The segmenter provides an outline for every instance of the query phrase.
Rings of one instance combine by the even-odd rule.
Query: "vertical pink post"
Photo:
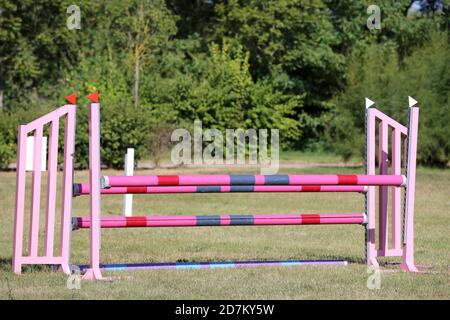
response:
[[[376,211],[376,191],[375,186],[368,186],[368,190],[366,194],[366,212],[367,216],[366,235],[367,264],[378,268],[379,265],[376,259],[377,255],[375,239],[376,221],[375,213]],[[375,110],[370,107],[374,104],[373,102],[367,99],[366,104],[366,174],[371,175],[375,175],[375,146],[376,142],[375,135],[375,124],[376,126]],[[370,104],[367,103],[368,100]]]
[[[406,176],[407,176],[405,206],[404,208],[405,212],[403,244],[403,261],[401,265],[402,270],[418,272],[418,270],[414,263],[414,203],[415,191],[416,169],[416,161],[418,132],[419,109],[416,105],[417,101],[409,97],[409,117],[408,140],[407,169]]]
[[[46,223],[45,232],[46,236],[45,247],[45,257],[53,257],[55,217],[56,211],[57,176],[58,145],[59,129],[59,119],[51,121],[48,154],[48,164],[47,193],[46,216]]]
[[[38,126],[34,132],[33,168],[32,179],[32,204],[30,214],[30,227],[29,250],[29,255],[33,257],[38,257],[38,246],[39,226],[40,206],[41,184],[41,177],[42,173],[41,168],[42,139],[43,134],[43,130],[42,126]]]
[[[26,143],[27,137],[26,130],[24,125],[20,125],[18,132],[18,139],[16,170],[16,196],[14,228],[14,233],[13,256],[12,261],[14,273],[19,274],[21,273],[23,250],[24,214],[25,202],[25,195],[26,173],[25,167],[26,163]]]
[[[97,103],[91,103],[89,109],[89,160],[90,182],[90,217],[91,221],[90,232],[90,267],[82,278],[86,279],[104,279],[100,270],[100,231],[101,233],[100,222],[101,209],[100,202],[100,152],[100,105]]]
[[[73,170],[73,161],[75,149],[75,129],[76,121],[75,104],[69,113],[66,114],[65,137],[64,145],[65,143],[64,155],[62,191],[62,200],[63,206],[62,206],[61,229],[61,255],[64,262],[61,265],[63,272],[70,274],[70,269],[68,263],[70,256],[70,244],[71,222],[72,200]]]
[[[401,187],[393,187],[392,190],[392,247],[396,255],[401,255]],[[401,175],[401,133],[398,129],[394,128],[392,132],[392,175]]]
[[[380,186],[379,189],[379,243],[380,255],[385,255],[388,248],[388,186]],[[383,121],[379,121],[379,175],[387,175],[389,168],[388,152],[389,148],[388,137],[388,125]]]

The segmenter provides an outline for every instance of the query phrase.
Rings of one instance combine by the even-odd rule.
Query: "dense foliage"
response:
[[[148,154],[154,132],[180,126],[191,127],[194,120],[200,119],[207,128],[279,128],[283,148],[324,149],[337,152],[345,158],[358,154],[362,147],[364,96],[370,96],[384,110],[404,121],[408,94],[414,96],[421,104],[419,159],[423,164],[444,165],[449,161],[450,83],[449,21],[446,11],[418,18],[407,18],[405,14],[410,0],[377,1],[381,9],[381,29],[369,30],[366,26],[368,1],[317,0],[313,1],[287,0],[131,0],[127,1],[79,0],[82,28],[69,30],[66,23],[70,15],[66,10],[74,2],[69,0],[40,1],[24,0],[0,0],[0,148],[0,167],[9,164],[15,157],[17,124],[45,113],[52,107],[60,105],[67,94],[77,90],[82,96],[99,89],[102,106],[102,159],[107,166],[121,167],[124,149],[129,146],[136,147],[138,158]],[[77,166],[86,167],[87,148],[86,98],[79,98],[77,137]]]

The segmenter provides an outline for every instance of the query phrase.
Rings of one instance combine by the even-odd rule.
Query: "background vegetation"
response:
[[[34,118],[61,104],[65,96],[76,90],[83,96],[98,88],[103,106],[102,135],[102,158],[106,165],[120,168],[124,147],[131,146],[137,147],[137,157],[144,156],[153,138],[151,132],[191,123],[196,119],[202,119],[204,126],[222,129],[243,127],[280,128],[283,148],[307,151],[315,150],[336,152],[346,159],[359,155],[362,145],[364,97],[368,96],[377,102],[381,109],[405,122],[408,95],[414,96],[421,104],[419,159],[423,164],[444,166],[449,162],[450,110],[450,76],[449,19],[446,13],[412,19],[405,16],[410,0],[377,1],[382,13],[380,30],[369,30],[366,26],[368,1],[317,0],[313,1],[263,0],[151,0],[108,1],[104,0],[76,0],[81,12],[81,30],[69,30],[66,25],[67,9],[75,1],[57,0],[44,2],[0,0],[0,166],[7,166],[15,157],[17,123]],[[80,168],[86,166],[87,136],[85,108],[80,107],[78,112],[77,163]],[[79,106],[88,102],[80,97]]]

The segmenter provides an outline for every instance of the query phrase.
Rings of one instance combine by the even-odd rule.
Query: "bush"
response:
[[[149,106],[135,107],[130,104],[125,104],[111,105],[101,104],[101,156],[102,164],[115,169],[122,169],[124,164],[124,157],[127,148],[134,148],[136,161],[148,154],[148,146],[151,132],[155,132],[158,128],[159,123],[165,121],[166,114],[161,113],[162,108],[153,107]],[[77,168],[88,168],[88,152],[89,144],[87,111],[85,107],[81,112],[78,112],[77,120],[76,151],[75,162]]]
[[[48,112],[48,109],[38,108],[30,108],[28,109],[20,109],[15,112],[9,111],[0,112],[0,168],[5,169],[11,164],[15,162],[17,153],[17,136],[19,123],[27,123]]]
[[[149,154],[157,168],[159,166],[164,155],[170,148],[172,144],[171,135],[174,129],[176,129],[174,125],[169,124],[168,122],[163,121],[156,124],[148,135],[148,143],[147,145]]]
[[[418,101],[421,108],[418,151],[418,162],[428,165],[445,166],[450,158],[450,128],[448,124],[450,120],[450,50],[448,33],[436,33],[421,47],[399,62],[399,57],[394,47],[387,45],[372,45],[356,49],[351,58],[347,74],[347,89],[334,99],[337,108],[329,115],[328,130],[328,140],[333,149],[346,158],[355,155],[362,155],[364,140],[355,138],[364,135],[364,98],[368,97],[377,102],[378,108],[382,111],[403,123],[407,124],[407,96],[412,96]]]
[[[12,116],[5,114],[1,114],[0,121],[0,168],[4,169],[15,160],[16,152],[17,120]]]
[[[172,121],[178,124],[182,121],[186,123],[191,123],[200,118],[205,128],[215,128],[220,130],[242,128],[256,128],[279,129],[282,145],[287,146],[293,141],[300,138],[302,127],[296,117],[295,110],[302,109],[304,94],[294,95],[285,94],[270,81],[256,81],[252,79],[249,69],[248,54],[239,46],[232,46],[225,42],[220,46],[211,43],[209,55],[200,61],[196,59],[189,61],[182,61],[181,54],[165,59],[173,65],[185,64],[183,72],[168,72],[169,66],[156,64],[148,72],[156,76],[147,78],[143,85],[143,101],[152,105],[164,105],[173,112]]]

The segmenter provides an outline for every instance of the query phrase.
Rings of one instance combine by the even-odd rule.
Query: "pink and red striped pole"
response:
[[[368,187],[364,186],[316,186],[312,185],[308,186],[274,185],[249,186],[245,185],[246,186],[155,186],[133,187],[113,187],[101,190],[101,194],[159,194],[194,193],[284,193],[307,192],[355,192],[364,193]],[[74,196],[84,195],[88,195],[90,192],[89,184],[74,184]]]
[[[404,186],[406,181],[405,175],[306,175],[225,175],[216,174],[212,175],[164,175],[142,176],[103,176],[105,187],[134,187],[157,186],[213,186],[264,185],[349,185],[376,186]]]
[[[262,225],[312,225],[335,224],[364,224],[366,219],[364,213],[338,213],[336,214],[266,214],[244,215],[227,215],[205,216],[150,216],[128,217],[120,216],[102,217],[100,223],[102,228],[152,227],[178,227],[213,226],[239,226]],[[78,217],[73,219],[73,229],[84,228],[90,228],[91,224],[91,217]]]

